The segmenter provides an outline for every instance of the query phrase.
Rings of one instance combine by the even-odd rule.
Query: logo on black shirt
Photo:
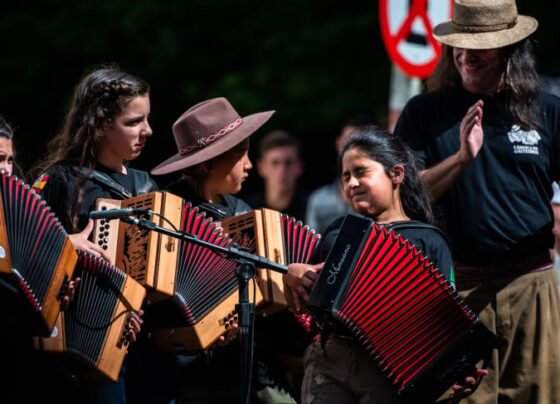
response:
[[[538,143],[541,139],[541,137],[536,130],[525,131],[521,129],[518,125],[513,125],[511,129],[507,135],[509,140],[513,145],[513,150],[514,154],[528,154],[539,155]]]

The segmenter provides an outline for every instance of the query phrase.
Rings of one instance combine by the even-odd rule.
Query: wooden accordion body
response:
[[[151,300],[156,301],[173,296],[175,291],[175,281],[179,240],[156,232],[138,228],[118,220],[96,219],[93,241],[106,250],[111,262],[145,287]],[[149,209],[161,216],[155,216],[151,218],[158,226],[169,228],[180,226],[182,209],[184,203],[182,199],[170,193],[164,192],[153,192],[133,197],[125,200],[99,199],[96,205],[96,210],[127,208],[140,208]]]
[[[65,311],[60,313],[55,330],[50,338],[37,338],[35,342],[37,348],[46,352],[59,354],[68,365],[70,370],[82,378],[99,382],[117,382],[129,342],[125,337],[128,330],[127,326],[131,313],[139,311],[146,293],[145,289],[137,282],[115,266],[100,258],[80,252],[75,275],[81,279],[76,291],[74,298]]]
[[[236,269],[237,264],[206,248],[163,235],[154,231],[149,232],[115,220],[97,220],[94,240],[113,256],[116,265],[147,288],[149,298],[157,302],[146,307],[146,324],[154,329],[152,334],[158,349],[162,351],[185,350],[202,350],[207,348],[219,338],[235,320],[235,306],[238,301]],[[132,207],[149,209],[165,217],[178,229],[204,240],[227,247],[232,243],[218,225],[189,203],[185,203],[180,197],[164,192],[154,192],[121,201],[99,200],[97,209],[108,209]],[[262,302],[262,295],[250,285],[250,297],[254,295],[257,304]],[[158,217],[154,217],[156,224],[167,228],[171,227],[168,222]]]
[[[391,380],[399,393],[415,402],[433,402],[454,383],[469,375],[479,361],[487,358],[496,345],[496,336],[485,327],[459,296],[454,288],[434,265],[408,241],[395,233],[372,223],[369,219],[348,215],[345,220],[310,296],[308,304],[317,317],[346,329],[359,340],[385,375]]]
[[[175,295],[170,299],[154,304],[150,309],[154,325],[153,337],[159,350],[164,351],[185,350],[189,351],[204,350],[213,344],[236,320],[235,306],[238,302],[238,282],[236,273],[237,263],[208,248],[184,240],[179,248],[178,269]],[[233,244],[218,224],[187,202],[183,210],[181,230],[202,240],[227,248]],[[262,294],[249,283],[249,296],[257,306],[262,302]]]
[[[244,214],[224,219],[221,224],[225,232],[230,236],[233,241],[253,253],[267,258],[275,262],[286,265],[293,263],[307,263],[311,257],[320,240],[320,235],[300,221],[274,210],[268,209],[258,209]],[[274,312],[285,308],[291,300],[291,295],[284,284],[282,274],[269,269],[258,269],[257,274],[258,284],[265,302],[261,310],[267,312]]]
[[[45,201],[20,179],[2,172],[0,178],[0,274],[24,296],[30,310],[32,330],[36,335],[49,335],[55,324],[60,308],[60,293],[64,283],[71,278],[77,258],[77,254],[66,232],[62,227],[59,221]]]

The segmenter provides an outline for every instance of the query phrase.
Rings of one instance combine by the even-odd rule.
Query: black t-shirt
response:
[[[97,181],[87,178],[73,167],[63,166],[56,166],[51,168],[37,180],[34,186],[60,220],[64,228],[71,233],[80,231],[87,225],[89,212],[94,210],[96,200],[100,198],[123,199],[123,196],[116,193],[109,187]],[[135,197],[140,191],[147,192],[157,191],[158,187],[154,180],[145,173],[138,170],[127,168],[127,174],[117,172],[98,164],[95,170],[107,175]],[[71,222],[72,212],[78,212],[78,221],[77,226],[73,226]],[[81,184],[84,184],[83,196],[79,199],[78,191]],[[140,181],[149,183],[139,183]]]
[[[283,213],[298,220],[304,220],[306,216],[306,211],[308,195],[302,192],[296,192],[290,204],[286,209],[282,210],[282,214]],[[249,205],[255,209],[264,208],[271,208],[267,206],[264,192],[258,192],[250,195],[245,199]]]
[[[450,248],[446,238],[442,232],[436,228],[417,221],[400,221],[384,225],[389,229],[394,229],[394,231],[410,242],[424,254],[441,272],[453,284],[455,280],[453,268],[453,260]],[[313,262],[317,263],[325,261],[334,243],[345,217],[341,217],[330,223],[322,237],[321,243],[312,260]]]
[[[172,183],[166,187],[166,190],[182,198],[206,213],[210,217],[214,220],[219,221],[225,218],[242,214],[251,211],[252,209],[249,205],[242,200],[231,195],[221,195],[222,199],[222,203],[215,203],[207,201],[197,194],[195,190],[185,181],[180,179]]]
[[[473,264],[484,265],[512,262],[519,258],[537,254],[553,245],[552,226],[553,221],[550,203],[552,195],[551,182],[560,178],[560,99],[545,93],[539,94],[537,102],[539,126],[536,130],[524,131],[515,126],[505,108],[505,96],[501,94],[490,96],[480,96],[459,88],[447,92],[422,94],[411,99],[403,110],[395,130],[413,149],[420,165],[425,168],[435,165],[458,151],[460,144],[460,123],[469,108],[479,99],[484,100],[483,117],[484,143],[477,157],[464,169],[447,192],[437,201],[445,216],[445,230],[450,239],[454,257],[461,261]]]

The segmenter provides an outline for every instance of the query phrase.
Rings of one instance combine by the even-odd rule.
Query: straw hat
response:
[[[260,112],[242,118],[226,98],[215,98],[200,103],[190,108],[177,119],[172,128],[177,146],[178,153],[163,162],[150,171],[154,175],[163,175],[198,164],[213,158],[231,149],[251,135],[269,119],[275,111]]]
[[[518,14],[516,5],[514,0],[454,0],[453,20],[437,25],[433,31],[434,37],[440,42],[449,46],[467,49],[490,49],[503,47],[518,42],[532,34],[538,28],[538,21],[532,17]]]

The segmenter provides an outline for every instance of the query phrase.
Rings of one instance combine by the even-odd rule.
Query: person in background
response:
[[[264,181],[264,190],[250,195],[246,198],[246,202],[254,208],[267,208],[279,211],[300,220],[305,219],[305,213],[307,202],[307,195],[299,190],[297,182],[303,173],[304,165],[302,159],[302,148],[299,140],[289,133],[282,130],[277,130],[267,133],[260,142],[259,153],[259,158],[257,162],[257,171]]]
[[[557,277],[559,292],[560,290],[560,188],[557,182],[553,182],[553,196],[551,201],[554,220],[553,232],[555,237],[555,241],[554,248],[552,254],[554,262],[554,266]]]
[[[352,212],[350,205],[345,201],[338,179],[331,183],[323,186],[314,191],[309,195],[307,208],[306,212],[305,223],[321,234],[325,231],[328,225],[336,218]],[[360,127],[374,125],[373,120],[367,115],[356,115],[348,120],[344,125],[340,133],[337,137],[335,143],[337,155],[339,156],[345,143]]]
[[[258,316],[256,324],[256,357],[256,380],[257,396],[261,403],[294,402],[299,399],[303,374],[302,355],[310,339],[305,330],[290,310],[286,309],[264,316]],[[277,210],[302,221],[306,218],[307,195],[299,190],[297,183],[303,172],[302,149],[299,140],[284,130],[275,130],[264,136],[260,143],[257,167],[258,173],[264,180],[264,191],[249,195],[246,200],[254,208],[267,208]]]
[[[488,328],[498,335],[500,346],[492,355],[488,374],[474,394],[466,399],[467,403],[507,402],[518,403],[545,403],[560,402],[560,311],[557,283],[549,250],[554,246],[551,182],[560,180],[560,99],[540,90],[530,37],[539,24],[534,18],[518,14],[515,0],[455,0],[453,20],[434,26],[434,37],[443,44],[442,57],[434,73],[428,81],[428,91],[411,99],[404,108],[395,130],[414,150],[422,170],[421,177],[444,216],[446,233],[449,237],[455,261],[456,283],[459,292]]]

